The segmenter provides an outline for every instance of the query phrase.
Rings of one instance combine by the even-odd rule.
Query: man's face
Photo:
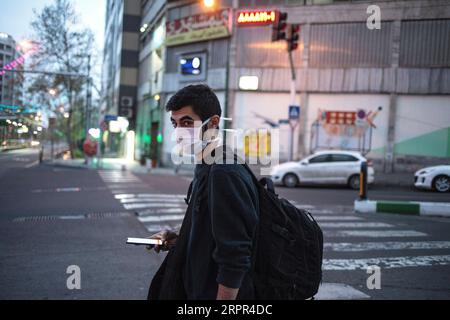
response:
[[[196,122],[197,124],[202,122],[200,117],[196,114],[194,112],[191,106],[187,106],[175,111],[173,111],[171,117],[171,121],[174,128],[191,128],[195,127]]]

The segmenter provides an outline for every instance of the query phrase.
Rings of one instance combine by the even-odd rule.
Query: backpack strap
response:
[[[185,203],[188,205],[191,200],[192,195],[193,185],[194,182],[192,181],[189,186],[186,198],[184,198]]]

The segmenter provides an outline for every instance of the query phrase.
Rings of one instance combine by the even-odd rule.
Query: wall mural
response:
[[[317,119],[313,122],[311,130],[311,153],[321,149],[333,149],[358,151],[365,155],[371,151],[372,143],[372,131],[377,128],[375,121],[378,114],[382,111],[382,107],[379,107],[375,110],[369,110],[359,109],[355,111],[348,111],[326,110],[319,109]]]

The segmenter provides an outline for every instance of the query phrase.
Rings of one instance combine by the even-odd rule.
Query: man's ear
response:
[[[209,129],[218,128],[220,123],[220,117],[217,115],[216,115],[212,117],[209,123],[208,127]]]

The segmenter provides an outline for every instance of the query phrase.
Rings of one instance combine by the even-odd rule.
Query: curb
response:
[[[354,209],[356,213],[389,213],[409,215],[425,216],[429,216],[450,217],[450,203],[428,202],[413,202],[391,201],[374,201],[366,200],[364,201],[356,200],[354,204]]]

